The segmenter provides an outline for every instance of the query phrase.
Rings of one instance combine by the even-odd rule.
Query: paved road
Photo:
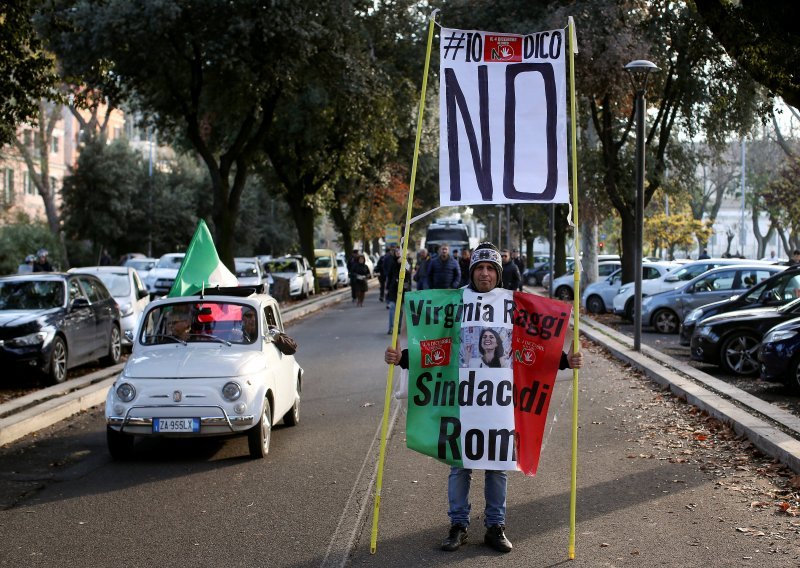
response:
[[[245,440],[142,443],[135,463],[111,463],[104,448],[102,416],[98,408],[0,450],[0,566],[66,566],[79,561],[86,566],[254,566],[287,567],[342,566],[555,566],[567,561],[572,373],[560,372],[553,399],[540,470],[534,479],[511,474],[507,531],[516,549],[503,557],[481,545],[482,481],[477,474],[470,544],[452,555],[437,550],[446,529],[445,465],[405,449],[402,411],[389,439],[377,555],[369,552],[376,435],[381,416],[386,368],[381,362],[387,313],[371,291],[365,308],[357,309],[348,302],[294,324],[290,330],[302,346],[298,356],[307,372],[299,427],[275,429],[270,457],[260,462],[247,459]],[[577,555],[571,566],[791,566],[800,564],[800,522],[781,510],[781,502],[797,508],[797,492],[788,486],[788,472],[753,453],[748,444],[664,393],[593,346],[586,344],[587,365],[580,373],[580,438]]]

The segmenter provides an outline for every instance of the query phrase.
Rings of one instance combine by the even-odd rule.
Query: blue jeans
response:
[[[448,480],[448,491],[449,509],[448,514],[452,524],[457,524],[468,526],[471,507],[469,499],[469,493],[472,474],[472,470],[453,466],[451,469]],[[507,482],[507,472],[498,470],[485,470],[484,492],[485,498],[484,525],[487,527],[495,525],[505,525]]]

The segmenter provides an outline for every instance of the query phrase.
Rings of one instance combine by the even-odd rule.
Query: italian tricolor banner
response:
[[[186,296],[195,294],[203,289],[217,286],[226,287],[233,287],[238,286],[238,281],[235,275],[220,261],[210,232],[205,222],[201,219],[190,243],[176,278],[167,297]]]
[[[481,293],[465,288],[456,290],[428,290],[406,293],[405,300],[408,334],[409,370],[407,430],[407,447],[452,465],[474,469],[519,470],[531,476],[536,474],[548,408],[571,315],[570,305],[530,294],[501,289]]]

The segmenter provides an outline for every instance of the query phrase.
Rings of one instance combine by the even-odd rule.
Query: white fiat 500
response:
[[[125,459],[132,456],[136,436],[190,437],[246,434],[251,458],[262,458],[268,453],[272,426],[281,421],[290,426],[298,424],[303,370],[281,342],[278,333],[284,330],[277,302],[269,295],[254,292],[252,288],[240,287],[190,297],[166,298],[151,303],[143,315],[131,355],[122,372],[108,392],[105,409],[108,447],[113,459]]]

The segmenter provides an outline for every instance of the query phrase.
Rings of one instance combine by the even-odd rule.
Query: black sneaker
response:
[[[500,552],[506,553],[511,551],[513,547],[510,541],[506,537],[504,533],[505,526],[500,525],[494,525],[487,528],[484,540],[485,544]]]
[[[443,540],[441,545],[441,549],[447,551],[456,551],[461,545],[467,541],[467,527],[459,524],[453,524],[450,529],[448,537]]]

